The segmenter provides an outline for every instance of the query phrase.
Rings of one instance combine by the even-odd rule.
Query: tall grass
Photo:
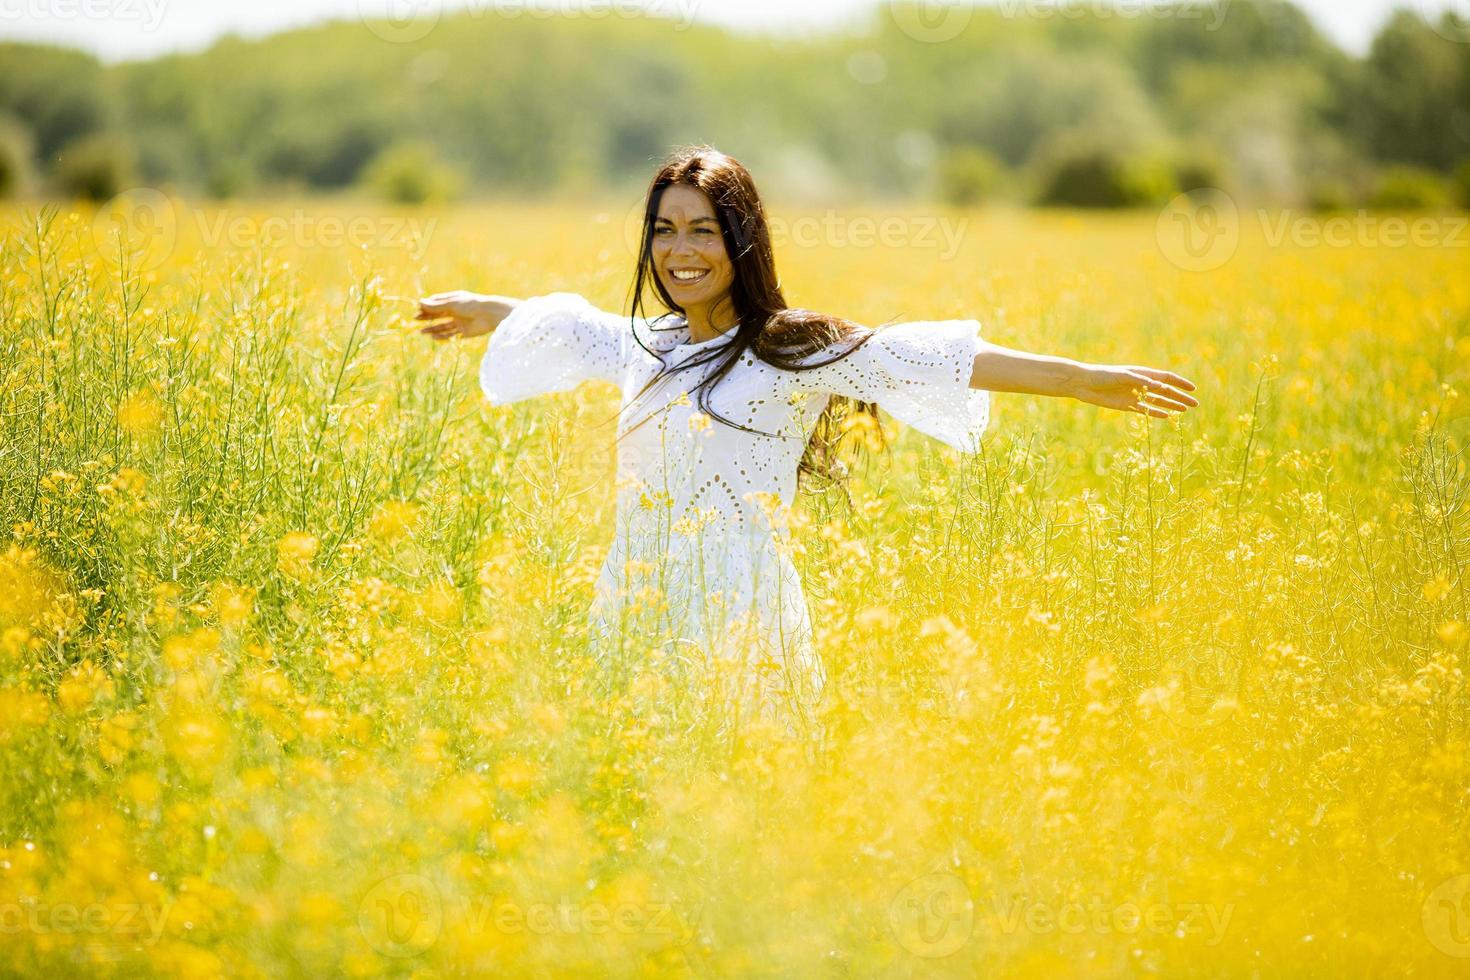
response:
[[[632,260],[613,211],[504,207],[447,213],[425,239],[206,247],[188,205],[175,201],[176,232],[147,250],[112,237],[105,215],[53,207],[8,213],[0,301],[0,912],[7,973],[205,976],[433,975],[1118,976],[1451,976],[1470,956],[1470,748],[1465,681],[1470,527],[1462,388],[1470,358],[1470,285],[1463,247],[1282,247],[1246,230],[1237,256],[1208,274],[1176,269],[1158,249],[1152,218],[975,214],[953,259],[906,246],[786,245],[778,255],[791,300],[869,322],[975,315],[997,343],[1094,360],[1170,366],[1198,382],[1202,407],[1169,423],[997,393],[985,452],[967,458],[911,432],[853,482],[853,503],[808,498],[789,516],[830,682],[816,727],[798,736],[771,721],[732,722],[717,689],[681,689],[652,657],[611,691],[585,644],[585,612],[612,528],[607,385],[505,408],[488,408],[474,384],[479,342],[438,346],[412,332],[412,297],[455,287],[522,296],[569,288],[618,310]],[[271,215],[327,212],[286,204],[224,213],[257,228]]]

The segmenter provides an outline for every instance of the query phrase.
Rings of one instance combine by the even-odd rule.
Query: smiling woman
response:
[[[709,147],[690,147],[676,153],[657,171],[647,195],[643,233],[628,317],[598,309],[575,293],[555,292],[525,300],[457,292],[422,299],[419,319],[437,321],[423,330],[437,339],[493,332],[481,363],[480,386],[490,402],[503,405],[598,378],[619,385],[617,529],[599,578],[589,624],[610,678],[652,638],[673,654],[666,663],[735,668],[740,705],[793,722],[805,719],[826,681],[800,579],[789,555],[784,520],[803,477],[841,486],[845,469],[840,457],[881,435],[877,407],[961,452],[976,453],[989,420],[991,389],[1068,396],[1161,417],[1198,403],[1182,391],[1193,383],[1159,369],[1095,365],[988,345],[974,319],[908,322],[874,330],[835,316],[789,307],[779,287],[766,217],[751,176],[738,161]],[[664,311],[644,316],[647,292],[655,295]]]
[[[667,188],[660,200],[653,232],[653,258],[667,290],[690,319],[693,339],[701,341],[723,333],[739,323],[728,294],[735,273],[722,238],[720,224],[707,195],[690,185],[676,184]],[[717,305],[732,323],[723,327],[713,326]]]

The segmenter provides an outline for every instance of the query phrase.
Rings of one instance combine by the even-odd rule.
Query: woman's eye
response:
[[[696,234],[706,237],[714,236],[714,230],[709,228],[701,228],[696,231]]]

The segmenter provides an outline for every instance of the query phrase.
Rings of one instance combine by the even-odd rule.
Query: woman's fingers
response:
[[[445,339],[459,334],[460,330],[457,324],[452,322],[448,323],[431,325],[421,328],[420,332],[431,337],[438,339]]]
[[[1149,393],[1161,395],[1178,401],[1191,407],[1199,406],[1199,401],[1170,384],[1156,378],[1149,373],[1152,369],[1141,369],[1134,369],[1134,374],[1144,386]],[[1155,373],[1175,378],[1187,384],[1192,388],[1192,384],[1168,371],[1160,371]]]
[[[1195,390],[1197,386],[1191,381],[1173,372],[1167,370],[1145,367],[1135,367],[1134,371],[1148,376],[1154,379],[1166,382],[1185,390]]]
[[[1149,399],[1151,404],[1181,412],[1188,410],[1190,405],[1161,391],[1149,391],[1144,394],[1145,398]]]
[[[452,315],[456,303],[455,299],[448,294],[435,294],[418,300],[419,310],[416,316],[417,319],[428,319]]]
[[[421,298],[418,302],[419,308],[413,319],[417,321],[431,321],[420,327],[418,332],[439,341],[443,341],[463,335],[466,322],[457,310],[460,297],[452,293],[440,293]]]

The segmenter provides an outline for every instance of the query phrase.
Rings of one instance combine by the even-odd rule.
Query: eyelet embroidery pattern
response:
[[[818,417],[833,394],[876,403],[896,419],[963,452],[977,452],[989,419],[989,391],[968,388],[981,325],[975,320],[913,321],[880,328],[852,354],[826,365],[837,349],[814,354],[810,371],[781,371],[747,354],[715,385],[689,393],[722,358],[671,373],[634,400],[649,379],[723,344],[719,338],[691,346],[687,322],[677,316],[638,320],[598,309],[577,293],[557,292],[523,300],[492,334],[480,366],[480,386],[491,404],[506,405],[537,395],[571,390],[585,380],[608,380],[621,388],[615,537],[601,571],[588,621],[597,650],[615,656],[645,637],[629,635],[630,613],[655,613],[657,635],[676,655],[735,660],[752,681],[757,710],[766,713],[776,701],[810,703],[825,682],[798,573],[787,552],[785,522],[772,517],[795,503],[798,464]],[[699,394],[719,414],[759,431],[745,432],[711,417],[709,426],[691,418],[703,414]]]

